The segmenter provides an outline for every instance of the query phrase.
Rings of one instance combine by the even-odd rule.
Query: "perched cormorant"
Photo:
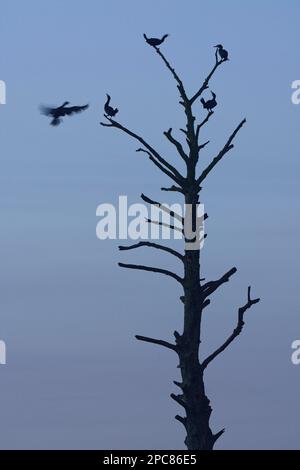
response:
[[[156,47],[162,44],[164,41],[169,35],[170,34],[165,34],[161,39],[157,38],[147,38],[146,34],[144,33],[143,35],[145,39],[148,44],[154,47]]]
[[[114,117],[118,112],[119,111],[118,108],[115,108],[115,109],[109,105],[111,99],[110,95],[106,94],[107,98],[107,100],[104,106],[104,110],[107,116],[108,115],[110,117]]]
[[[201,100],[200,100],[202,104],[204,109],[206,109],[210,112],[214,108],[217,106],[216,95],[214,92],[211,92],[213,98],[212,99],[205,101],[202,97]]]
[[[213,47],[217,48],[217,51],[222,61],[223,60],[228,60],[228,51],[223,48],[222,44],[219,44]]]
[[[90,106],[87,104],[83,106],[74,106],[68,107],[66,106],[70,103],[66,100],[61,106],[54,108],[41,105],[40,108],[41,111],[44,115],[52,117],[52,121],[49,123],[53,126],[58,126],[62,121],[61,117],[71,115],[75,113],[78,113],[85,110]]]

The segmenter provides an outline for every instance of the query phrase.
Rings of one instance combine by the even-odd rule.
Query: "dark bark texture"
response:
[[[144,247],[165,251],[178,258],[183,263],[184,273],[183,278],[173,272],[156,267],[119,263],[120,267],[142,270],[167,275],[182,285],[183,293],[181,300],[184,305],[184,323],[182,333],[174,332],[175,343],[143,336],[135,336],[138,340],[162,346],[175,352],[178,356],[181,375],[181,382],[173,381],[179,389],[179,394],[171,394],[171,398],[175,400],[184,410],[184,416],[179,415],[175,417],[184,427],[186,431],[185,444],[189,450],[213,450],[216,440],[223,434],[224,428],[214,434],[210,426],[210,416],[212,411],[209,400],[205,394],[204,373],[206,368],[216,357],[224,351],[241,332],[244,324],[244,313],[260,299],[252,299],[249,286],[246,304],[238,309],[238,317],[237,324],[231,335],[225,340],[223,344],[204,359],[200,361],[201,323],[204,310],[210,303],[210,296],[236,272],[236,267],[232,268],[218,279],[206,282],[200,277],[200,249],[185,249],[184,255],[166,246],[150,242],[141,242],[133,245],[118,247],[122,250],[129,250]],[[223,147],[207,167],[200,169],[200,176],[196,176],[201,151],[207,146],[209,142],[200,143],[201,130],[213,116],[214,112],[210,110],[202,121],[197,123],[193,113],[193,106],[209,86],[209,82],[217,70],[227,60],[220,60],[216,52],[213,68],[194,95],[188,97],[183,83],[175,70],[158,47],[153,47],[175,80],[180,96],[179,102],[183,109],[185,116],[185,128],[181,129],[186,141],[186,146],[173,136],[171,127],[163,134],[175,148],[179,156],[185,163],[187,174],[183,175],[143,138],[110,117],[105,116],[107,122],[100,124],[106,127],[119,129],[143,145],[136,150],[144,153],[156,167],[172,180],[172,186],[161,188],[162,190],[178,192],[183,195],[185,204],[194,207],[193,217],[196,217],[196,211],[203,182],[214,168],[234,146],[233,142],[237,134],[245,123],[245,118],[241,121],[232,133]],[[146,203],[158,205],[162,211],[168,212],[168,209],[158,202],[154,201],[143,194],[142,198]],[[185,220],[177,214],[171,213],[173,218],[181,221],[183,228]],[[154,222],[148,219],[149,224]],[[174,229],[174,225],[169,226]]]

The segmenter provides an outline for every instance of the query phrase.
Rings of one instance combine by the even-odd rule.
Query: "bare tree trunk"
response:
[[[206,368],[219,354],[223,352],[240,333],[244,324],[244,313],[253,305],[257,303],[260,299],[251,299],[249,286],[247,301],[245,305],[239,308],[237,326],[223,344],[201,362],[199,358],[199,350],[201,339],[201,321],[203,312],[210,302],[209,297],[236,272],[236,268],[232,268],[217,280],[201,283],[200,272],[200,249],[190,249],[186,247],[184,255],[166,246],[151,242],[140,242],[133,245],[118,247],[122,250],[129,250],[146,246],[167,252],[181,260],[184,268],[184,277],[165,269],[148,266],[119,263],[121,267],[163,274],[172,278],[182,285],[184,296],[180,298],[184,304],[184,322],[182,335],[174,331],[175,344],[166,341],[143,336],[135,336],[139,340],[162,346],[174,351],[178,356],[182,382],[173,381],[182,390],[179,395],[171,394],[172,398],[185,409],[185,417],[177,415],[176,419],[184,425],[187,433],[185,443],[189,450],[212,450],[216,441],[223,433],[224,429],[215,434],[211,430],[209,422],[212,410],[205,392],[204,379],[204,372]],[[193,105],[207,88],[210,80],[217,69],[227,59],[219,59],[216,51],[216,63],[197,92],[189,99],[181,79],[157,46],[154,48],[176,81],[186,119],[186,128],[180,130],[185,134],[188,151],[186,151],[181,143],[173,137],[171,128],[163,134],[174,145],[179,155],[185,161],[187,173],[185,177],[142,137],[128,129],[117,121],[106,115],[107,123],[100,123],[104,126],[119,129],[140,143],[143,147],[136,150],[147,155],[152,163],[175,183],[170,187],[161,189],[165,191],[173,191],[181,193],[184,197],[186,206],[193,207],[193,219],[196,215],[202,183],[220,160],[233,148],[233,140],[246,121],[242,120],[231,135],[224,146],[207,167],[202,170],[201,174],[197,178],[196,171],[200,152],[209,142],[199,144],[200,130],[209,120],[214,113],[211,109],[198,125],[192,111]],[[170,214],[176,219],[181,221],[184,228],[185,218],[171,212],[162,204],[154,201],[142,194],[142,199],[147,203],[158,206],[162,210]],[[175,226],[170,225],[171,229],[178,230]],[[152,219],[147,222],[153,223]]]
[[[182,381],[180,384],[176,383],[182,390],[182,394],[176,396],[172,394],[172,398],[178,401],[185,409],[186,417],[183,418],[177,415],[176,419],[180,421],[185,427],[187,434],[185,441],[186,446],[190,450],[212,450],[215,440],[209,425],[209,421],[212,410],[205,392],[202,367],[199,360],[199,352],[201,333],[201,322],[203,306],[203,298],[201,290],[200,273],[200,250],[185,250],[184,263],[184,280],[183,284],[184,292],[184,321],[183,334],[175,340],[178,346],[179,366],[181,371]],[[197,204],[197,199],[187,195],[185,199],[186,205]]]
[[[187,434],[185,441],[187,448],[191,450],[213,449],[213,435],[209,425],[209,421],[211,410],[208,399],[205,394],[202,368],[199,361],[199,351],[201,327],[202,304],[200,284],[199,265],[199,251],[186,251],[184,265],[185,269],[184,288],[184,328],[183,333],[178,345],[178,350],[182,380],[182,398],[186,413],[186,417],[183,423],[185,426]]]

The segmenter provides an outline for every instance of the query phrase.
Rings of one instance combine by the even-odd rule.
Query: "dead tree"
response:
[[[180,394],[171,394],[172,399],[176,401],[185,411],[185,416],[178,416],[174,417],[185,427],[186,435],[185,444],[189,450],[212,450],[216,441],[223,434],[224,429],[213,434],[209,423],[212,410],[205,392],[204,373],[209,364],[226,349],[242,331],[246,311],[260,300],[251,298],[251,288],[248,287],[247,299],[245,304],[237,310],[237,323],[232,333],[221,346],[204,359],[200,359],[199,350],[201,339],[201,322],[204,309],[209,305],[211,296],[224,284],[229,281],[231,277],[237,270],[234,266],[219,278],[205,283],[200,275],[200,249],[194,250],[185,249],[184,254],[179,253],[173,249],[157,243],[147,242],[141,242],[133,245],[118,247],[122,250],[129,250],[141,247],[147,247],[165,251],[176,257],[182,262],[184,270],[183,278],[168,270],[150,266],[119,263],[120,267],[157,273],[171,277],[182,286],[183,292],[181,299],[184,305],[184,323],[182,333],[174,332],[175,339],[174,343],[145,336],[135,336],[138,340],[159,345],[175,352],[179,359],[179,365],[182,381],[173,383],[180,388]],[[188,95],[182,80],[160,49],[154,46],[153,48],[171,74],[177,85],[180,97],[180,104],[185,114],[185,128],[180,129],[185,137],[186,145],[182,144],[172,133],[171,127],[164,134],[168,141],[173,145],[186,166],[186,175],[181,174],[176,167],[172,164],[142,137],[109,116],[105,115],[107,122],[100,124],[106,127],[118,129],[137,141],[141,146],[136,150],[144,153],[156,167],[172,180],[172,185],[161,190],[178,192],[183,195],[185,204],[196,208],[199,203],[199,194],[205,180],[215,167],[234,147],[233,140],[247,120],[243,119],[234,130],[223,147],[207,167],[200,169],[200,176],[196,176],[200,153],[209,142],[200,142],[201,129],[208,123],[214,112],[210,110],[203,120],[197,124],[193,111],[193,107],[207,88],[215,72],[227,61],[219,58],[216,51],[214,66],[197,91],[192,96]],[[146,203],[159,205],[163,211],[165,207],[142,194],[142,198]],[[174,218],[179,218],[179,214],[172,214]]]

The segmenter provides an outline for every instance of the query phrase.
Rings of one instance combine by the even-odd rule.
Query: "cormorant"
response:
[[[144,33],[143,35],[145,39],[148,44],[154,47],[156,47],[162,44],[164,41],[169,35],[170,34],[165,34],[161,39],[157,38],[147,38],[146,34]]]
[[[217,48],[217,51],[222,61],[223,60],[228,60],[228,51],[223,48],[222,44],[219,44],[213,47]]]
[[[118,108],[115,108],[115,109],[109,105],[111,99],[110,95],[106,94],[107,98],[107,100],[104,106],[104,110],[107,116],[108,115],[110,117],[114,117],[118,112],[119,111]]]
[[[216,95],[214,92],[211,92],[213,98],[209,100],[205,101],[202,97],[201,100],[200,100],[202,104],[204,109],[207,109],[209,112],[213,111],[211,110],[217,106]]]
[[[53,126],[58,126],[62,121],[61,117],[71,115],[75,113],[78,113],[85,110],[90,106],[87,104],[83,106],[74,106],[68,107],[66,106],[70,103],[67,101],[60,106],[55,108],[49,107],[42,105],[40,107],[41,113],[47,116],[51,116],[53,120],[49,123]]]

